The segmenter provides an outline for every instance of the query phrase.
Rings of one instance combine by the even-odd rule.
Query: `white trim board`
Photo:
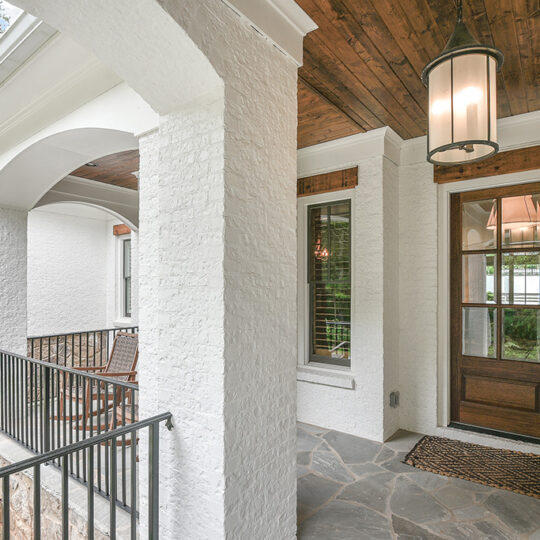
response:
[[[315,22],[292,0],[221,0],[238,14],[246,18],[249,24],[269,40],[280,50],[288,56],[300,67],[303,60],[303,37],[308,33],[318,28]]]

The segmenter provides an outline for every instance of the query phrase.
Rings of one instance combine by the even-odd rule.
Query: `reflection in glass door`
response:
[[[451,256],[452,324],[452,421],[471,424],[517,433],[540,436],[540,406],[539,402],[540,374],[540,184],[493,189],[452,195],[452,251]]]

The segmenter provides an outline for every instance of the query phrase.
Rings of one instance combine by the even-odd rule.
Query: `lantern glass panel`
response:
[[[497,88],[496,83],[497,65],[496,61],[493,57],[489,57],[489,77],[490,99],[490,135],[489,140],[496,142],[497,140],[497,103],[496,96]]]
[[[433,68],[429,75],[429,151],[452,142],[451,96],[451,61],[448,60]]]
[[[474,54],[458,55],[453,60],[453,101],[454,123],[454,141],[488,140],[488,116],[487,59],[486,55]]]

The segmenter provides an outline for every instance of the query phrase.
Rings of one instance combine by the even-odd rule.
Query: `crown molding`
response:
[[[303,37],[308,33],[316,29],[317,25],[298,5],[294,0],[221,0],[240,16],[246,18],[248,23],[294,61],[299,68],[302,64],[303,52]]]
[[[403,140],[390,127],[384,127],[365,132],[303,148],[297,151],[297,172],[298,178],[302,178],[317,174],[328,172],[353,166],[360,161],[372,157],[386,157],[398,166],[400,162],[400,153]]]
[[[72,73],[64,79],[58,82],[52,87],[42,94],[35,100],[20,109],[7,120],[0,125],[0,137],[4,136],[9,131],[26,120],[35,117],[39,111],[50,107],[54,107],[54,103],[60,100],[66,99],[73,90],[93,79],[105,75],[109,75],[109,71],[104,69],[102,64],[96,59],[92,58],[85,64],[80,66],[78,70]],[[114,86],[117,82],[115,75],[106,86],[109,87]]]

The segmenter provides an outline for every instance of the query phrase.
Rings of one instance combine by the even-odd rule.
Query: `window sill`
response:
[[[137,326],[133,321],[131,318],[122,318],[118,319],[113,322],[113,326],[118,328],[127,327],[132,327]]]
[[[335,370],[333,367],[331,368],[316,367],[311,365],[297,366],[297,381],[305,382],[341,388],[354,390],[355,386],[355,381],[353,376],[340,370]]]

